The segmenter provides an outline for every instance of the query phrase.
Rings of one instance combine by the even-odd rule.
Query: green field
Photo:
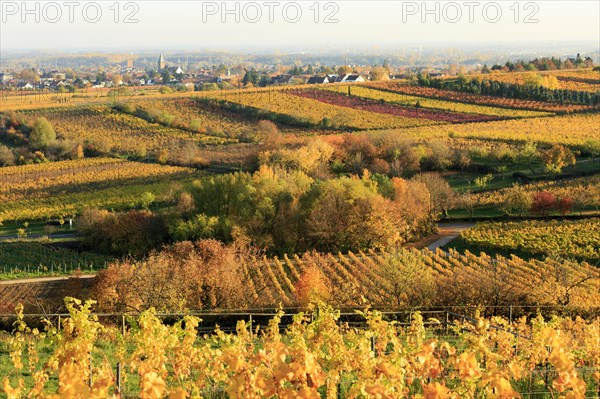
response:
[[[39,242],[0,242],[0,280],[5,279],[71,274],[78,270],[84,273],[93,273],[105,267],[114,258],[89,252],[80,252],[76,250],[61,247],[56,243],[52,245]]]
[[[514,255],[527,259],[532,258],[543,259],[547,257],[572,259],[597,264],[600,260],[600,219],[593,218],[582,220],[567,220],[533,221],[498,223],[481,223],[461,233],[460,237],[446,246],[462,252],[466,250],[476,254],[483,252],[489,255],[500,255],[507,256]]]

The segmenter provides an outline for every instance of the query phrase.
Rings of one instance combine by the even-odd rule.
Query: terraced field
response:
[[[469,252],[461,253],[454,251],[402,249],[382,252],[335,254],[310,254],[258,259],[248,263],[244,262],[244,279],[248,282],[244,293],[248,307],[252,308],[282,304],[290,307],[296,304],[297,283],[308,269],[315,268],[319,270],[326,286],[331,290],[330,303],[343,307],[364,306],[363,298],[372,305],[391,308],[401,306],[440,306],[448,303],[457,306],[468,306],[476,302],[481,308],[507,305],[518,298],[523,306],[557,306],[568,292],[569,304],[584,309],[594,305],[600,298],[600,272],[597,267],[584,263],[553,260],[524,260],[514,256],[508,258],[500,256],[476,255]],[[24,291],[15,297],[30,301],[32,293],[43,296],[51,301],[58,298],[50,293],[46,283],[30,285],[31,292]],[[7,284],[0,286],[0,303],[14,304],[12,297],[18,284]],[[60,293],[69,292],[70,284],[75,284],[80,280],[74,279],[69,284],[52,282],[54,288],[62,287]],[[494,302],[488,302],[491,298],[501,298]]]
[[[210,145],[221,144],[234,141],[221,137],[216,137],[198,133],[193,133],[179,129],[167,127],[157,123],[149,123],[142,119],[126,114],[115,111],[108,106],[98,105],[96,106],[72,107],[64,107],[26,111],[19,113],[27,121],[32,121],[38,117],[43,116],[50,122],[58,134],[66,138],[80,140],[98,149],[104,153],[116,152],[122,154],[139,154],[145,151],[158,151],[174,141],[179,141]]]
[[[172,184],[184,184],[191,181],[197,174],[192,169],[135,162],[127,162],[119,159],[103,158],[90,159],[0,168],[0,220],[27,220],[69,216],[87,208],[113,208],[133,207],[139,203],[141,194],[145,192],[153,192],[158,202],[170,200]]]
[[[544,258],[549,256],[583,260],[593,264],[600,262],[600,219],[588,219],[586,220],[564,221],[553,220],[549,221],[533,221],[502,223],[484,223],[462,232],[458,241],[449,245],[463,251],[466,249],[478,253],[482,251],[491,254],[513,254],[527,258]]]
[[[341,105],[327,103],[302,96],[301,91],[294,90],[289,94],[281,91],[225,94],[224,98],[229,102],[295,118],[298,121],[314,125],[320,125],[324,120],[328,120],[335,126],[359,130],[389,128],[398,128],[431,125],[441,123],[436,121],[420,118],[414,115],[392,115],[384,113],[374,112],[365,109],[351,108]],[[215,99],[222,97],[215,94]]]
[[[489,115],[481,115],[458,112],[453,112],[442,110],[434,110],[425,108],[401,105],[391,101],[375,101],[371,98],[366,98],[362,96],[348,96],[336,91],[326,90],[305,90],[293,94],[304,98],[308,98],[338,106],[342,106],[356,110],[361,110],[381,114],[385,114],[397,116],[428,120],[443,123],[453,123],[480,122],[499,119]]]
[[[373,100],[383,101],[389,103],[412,107],[418,106],[423,108],[463,114],[475,114],[493,117],[508,118],[516,118],[542,116],[552,115],[544,112],[502,108],[472,104],[453,101],[449,101],[419,96],[415,96],[387,91],[383,89],[381,90],[363,86],[333,86],[325,88],[326,90],[346,94],[349,89],[352,96]],[[492,120],[493,118],[485,118],[469,120],[465,118],[465,121],[479,121]]]
[[[585,113],[550,117],[544,117],[506,120],[476,123],[434,126],[428,126],[410,129],[396,130],[388,130],[379,134],[401,135],[418,139],[453,137],[512,142],[521,142],[533,141],[549,145],[560,144],[571,146],[580,146],[590,140],[597,140],[600,135],[600,113]]]
[[[596,210],[600,210],[600,175],[594,175],[587,177],[583,177],[572,179],[539,182],[528,184],[523,186],[526,192],[533,194],[537,192],[544,191],[550,193],[559,198],[570,198],[574,200],[576,205],[580,207],[588,207]],[[476,194],[476,201],[479,206],[498,206],[506,201],[510,189],[498,189],[500,190],[487,191]]]
[[[84,273],[92,273],[106,266],[113,259],[108,256],[87,252],[78,252],[77,250],[48,245],[37,242],[0,242],[0,280],[26,277],[71,274],[79,270]]]
[[[404,250],[379,253],[317,254],[260,260],[245,270],[248,277],[248,303],[258,305],[282,303],[290,305],[295,303],[295,284],[308,268],[315,267],[321,271],[325,280],[324,284],[332,290],[331,300],[340,306],[360,306],[361,295],[371,304],[383,306],[400,306],[414,301],[422,306],[426,303],[418,295],[419,290],[430,290],[426,296],[439,289],[449,288],[454,284],[460,284],[465,290],[461,293],[453,291],[457,297],[450,298],[454,304],[471,301],[476,304],[478,297],[488,295],[483,291],[495,284],[501,295],[519,295],[523,303],[555,303],[560,292],[568,287],[559,287],[567,282],[590,277],[572,292],[572,305],[589,306],[598,297],[600,290],[600,270],[586,263],[573,263],[550,260],[534,260],[528,261],[513,257],[507,258],[467,253],[421,250]],[[552,277],[553,273],[564,273],[565,281],[559,282]],[[421,287],[410,286],[418,274]],[[428,305],[439,304],[443,301],[439,296]],[[401,257],[395,264],[393,258]]]
[[[251,130],[255,125],[250,121],[217,113],[210,109],[194,98],[186,97],[180,98],[175,98],[144,100],[128,101],[126,104],[150,114],[158,114],[165,113],[174,118],[172,124],[179,126],[183,126],[187,129],[214,136],[218,136],[233,137],[245,130]]]

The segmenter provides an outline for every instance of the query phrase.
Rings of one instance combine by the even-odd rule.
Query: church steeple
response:
[[[166,66],[165,60],[162,53],[161,52],[158,62],[158,69],[159,71],[165,68]]]

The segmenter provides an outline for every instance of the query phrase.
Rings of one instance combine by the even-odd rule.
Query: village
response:
[[[135,86],[165,86],[180,91],[197,91],[259,86],[259,87],[310,84],[357,83],[375,80],[384,80],[405,79],[418,73],[423,72],[423,68],[392,68],[387,65],[373,67],[360,65],[328,66],[313,67],[312,65],[285,67],[273,65],[256,65],[251,67],[219,65],[196,67],[168,62],[161,53],[154,68],[136,66],[132,59],[127,59],[122,65],[75,70],[71,68],[30,68],[19,71],[0,71],[0,88],[9,91],[28,91],[41,90],[53,92],[73,92],[78,89],[94,89]],[[445,76],[441,70],[428,68],[426,72],[432,77]]]

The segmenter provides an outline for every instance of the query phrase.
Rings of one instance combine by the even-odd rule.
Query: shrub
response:
[[[146,210],[133,210],[123,213],[115,213],[104,210],[87,210],[82,213],[79,222],[79,231],[82,236],[82,246],[102,252],[121,256],[126,255],[141,257],[145,255],[151,250],[157,248],[163,244],[167,237],[167,228],[162,217]]]
[[[545,216],[555,208],[556,202],[556,197],[551,193],[546,191],[542,191],[537,193],[533,196],[532,208],[532,212],[539,215],[543,217]]]

